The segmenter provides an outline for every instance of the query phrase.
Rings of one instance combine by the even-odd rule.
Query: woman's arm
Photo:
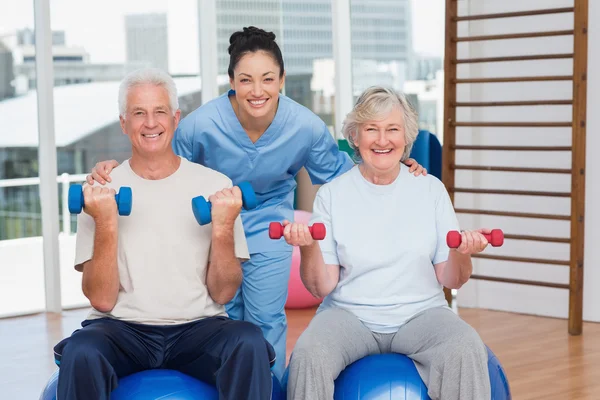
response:
[[[301,255],[300,274],[303,284],[312,295],[319,298],[323,298],[333,291],[339,280],[339,273],[340,269],[339,265],[325,264],[319,244],[313,239],[308,226],[301,223],[291,223],[287,220],[283,222],[284,228],[284,236],[287,243],[294,246],[299,246]]]
[[[480,229],[476,231],[463,231],[461,234],[461,243],[459,247],[455,249],[450,249],[447,261],[439,263],[434,266],[437,279],[444,287],[451,289],[460,289],[469,279],[472,273],[473,268],[471,254],[475,254],[484,250],[487,246],[488,242],[483,233],[491,233],[490,229]]]

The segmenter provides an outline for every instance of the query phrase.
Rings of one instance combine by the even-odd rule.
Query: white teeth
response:
[[[388,153],[391,152],[391,149],[381,150],[373,149],[374,152],[380,154]]]
[[[159,136],[161,134],[145,134],[142,136],[149,138],[154,138]]]
[[[266,99],[262,100],[255,100],[257,101],[250,100],[250,103],[254,105],[261,105],[265,103],[266,101]]]

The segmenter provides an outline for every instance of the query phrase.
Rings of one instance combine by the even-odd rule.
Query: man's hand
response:
[[[120,165],[116,160],[109,160],[107,161],[102,161],[97,163],[92,170],[92,173],[86,177],[86,180],[89,185],[93,185],[95,181],[105,186],[106,182],[111,182],[111,179],[109,175],[113,169]]]
[[[224,228],[233,230],[236,219],[241,212],[242,204],[241,190],[236,185],[235,187],[224,189],[210,196],[208,200],[211,202],[211,213],[213,228],[214,229]]]
[[[118,214],[117,205],[115,199],[116,190],[105,187],[99,187],[85,186],[83,190],[84,198],[84,212],[91,216],[94,220],[96,224],[108,222],[115,222],[116,224]]]

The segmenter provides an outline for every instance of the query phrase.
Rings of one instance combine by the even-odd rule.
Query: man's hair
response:
[[[176,85],[170,75],[162,70],[157,68],[144,68],[132,72],[125,76],[120,85],[118,103],[120,116],[125,118],[127,110],[127,98],[129,90],[136,85],[151,84],[164,87],[168,93],[171,110],[173,114],[179,109],[179,105]]]

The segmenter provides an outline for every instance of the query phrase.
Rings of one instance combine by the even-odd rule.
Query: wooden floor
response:
[[[567,335],[567,321],[476,309],[459,309],[460,315],[478,331],[486,343],[502,362],[507,374],[515,400],[540,399],[600,399],[600,324],[585,323],[583,335],[575,337]],[[0,353],[2,360],[0,367],[0,399],[37,399],[48,378],[56,368],[53,362],[52,347],[61,339],[79,327],[80,321],[86,316],[87,310],[64,311],[62,316],[51,314],[43,314],[18,318],[0,319]],[[289,311],[288,357],[295,342],[314,314],[314,310]]]

